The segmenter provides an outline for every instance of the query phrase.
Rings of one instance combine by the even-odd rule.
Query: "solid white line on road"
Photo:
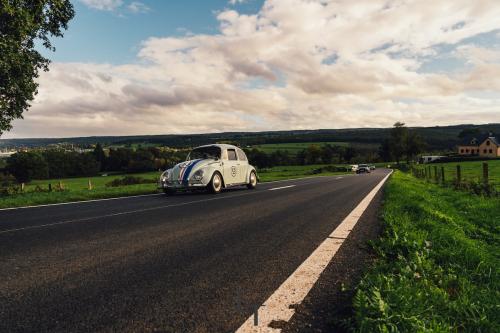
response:
[[[260,307],[257,311],[257,318],[254,318],[255,314],[249,317],[235,333],[281,332],[281,329],[268,327],[273,322],[288,322],[295,312],[294,306],[301,303],[318,279],[321,274],[335,255],[356,224],[363,213],[392,172],[381,180],[377,185],[342,222],[290,276],[281,285]]]
[[[278,190],[283,189],[295,187],[297,185],[288,185],[290,186],[286,186],[274,188],[268,189],[270,191]]]

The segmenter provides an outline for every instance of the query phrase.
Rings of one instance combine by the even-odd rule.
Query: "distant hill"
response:
[[[108,136],[77,137],[69,138],[0,139],[0,148],[15,148],[26,147],[31,148],[62,144],[71,144],[79,146],[86,146],[101,143],[107,145],[135,145],[139,144],[168,146],[181,148],[217,142],[236,142],[242,146],[262,144],[296,142],[336,142],[369,143],[379,144],[389,136],[390,128],[355,128],[353,129],[330,129],[275,131],[251,132],[232,132],[201,134],[171,135]],[[485,133],[491,132],[500,135],[500,123],[493,124],[475,125],[469,124],[449,126],[423,127],[416,127],[410,128],[422,136],[427,143],[430,150],[451,150],[459,141],[458,135],[463,129],[476,128]]]

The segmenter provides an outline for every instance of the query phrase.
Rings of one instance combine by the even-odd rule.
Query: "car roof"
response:
[[[193,148],[194,149],[198,148],[213,147],[218,147],[222,149],[241,149],[238,147],[233,145],[227,144],[211,144],[207,145],[204,145]]]

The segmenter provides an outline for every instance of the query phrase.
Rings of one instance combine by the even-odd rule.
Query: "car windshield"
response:
[[[215,146],[209,146],[205,147],[201,147],[193,149],[189,154],[187,158],[187,160],[201,159],[220,159],[221,155],[221,150],[219,147]]]
[[[360,164],[359,167],[368,167],[368,165],[364,164]]]

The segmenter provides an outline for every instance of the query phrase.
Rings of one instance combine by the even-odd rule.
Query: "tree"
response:
[[[22,118],[22,114],[30,106],[29,102],[33,100],[37,92],[38,84],[33,80],[39,76],[39,70],[48,71],[49,60],[43,57],[35,48],[35,42],[40,40],[44,47],[53,51],[55,50],[50,41],[49,37],[59,37],[63,35],[62,30],[67,29],[67,25],[74,15],[74,11],[70,0],[0,0],[0,134],[12,128],[11,124],[14,119]]]
[[[398,164],[405,153],[406,139],[408,134],[408,130],[404,123],[400,122],[396,122],[390,132],[390,137],[389,141],[391,154],[394,158]]]
[[[328,164],[332,163],[335,151],[333,146],[327,144],[322,147],[321,155],[321,159],[322,163]]]
[[[100,170],[100,165],[98,161],[96,161],[92,153],[77,154],[75,161],[77,161],[76,166],[74,171],[75,175],[82,176],[97,176]]]
[[[412,131],[413,132],[408,132],[406,140],[405,150],[407,163],[409,163],[412,159],[423,151],[425,144],[422,139],[419,135]]]
[[[477,136],[481,134],[481,130],[478,128],[465,128],[467,129],[463,129],[458,135],[459,138],[462,139],[472,136]]]
[[[384,161],[391,161],[392,157],[391,152],[390,141],[389,139],[385,139],[382,143],[379,148],[378,154],[381,160]]]
[[[354,157],[356,155],[356,151],[353,147],[349,145],[349,146],[344,149],[342,155],[343,159],[348,163],[352,162],[351,161]]]
[[[317,145],[315,144],[313,144],[309,146],[306,151],[306,158],[307,164],[316,164],[320,163],[321,152],[321,148]]]
[[[39,153],[35,152],[21,152],[14,154],[7,159],[7,164],[6,169],[9,173],[13,175],[19,183],[23,183],[29,182],[34,179],[44,179],[48,177],[48,166],[47,162],[43,156]]]
[[[106,169],[106,156],[101,144],[99,143],[97,143],[95,148],[94,149],[93,154],[95,158],[96,161],[100,163],[100,170],[103,171]]]

